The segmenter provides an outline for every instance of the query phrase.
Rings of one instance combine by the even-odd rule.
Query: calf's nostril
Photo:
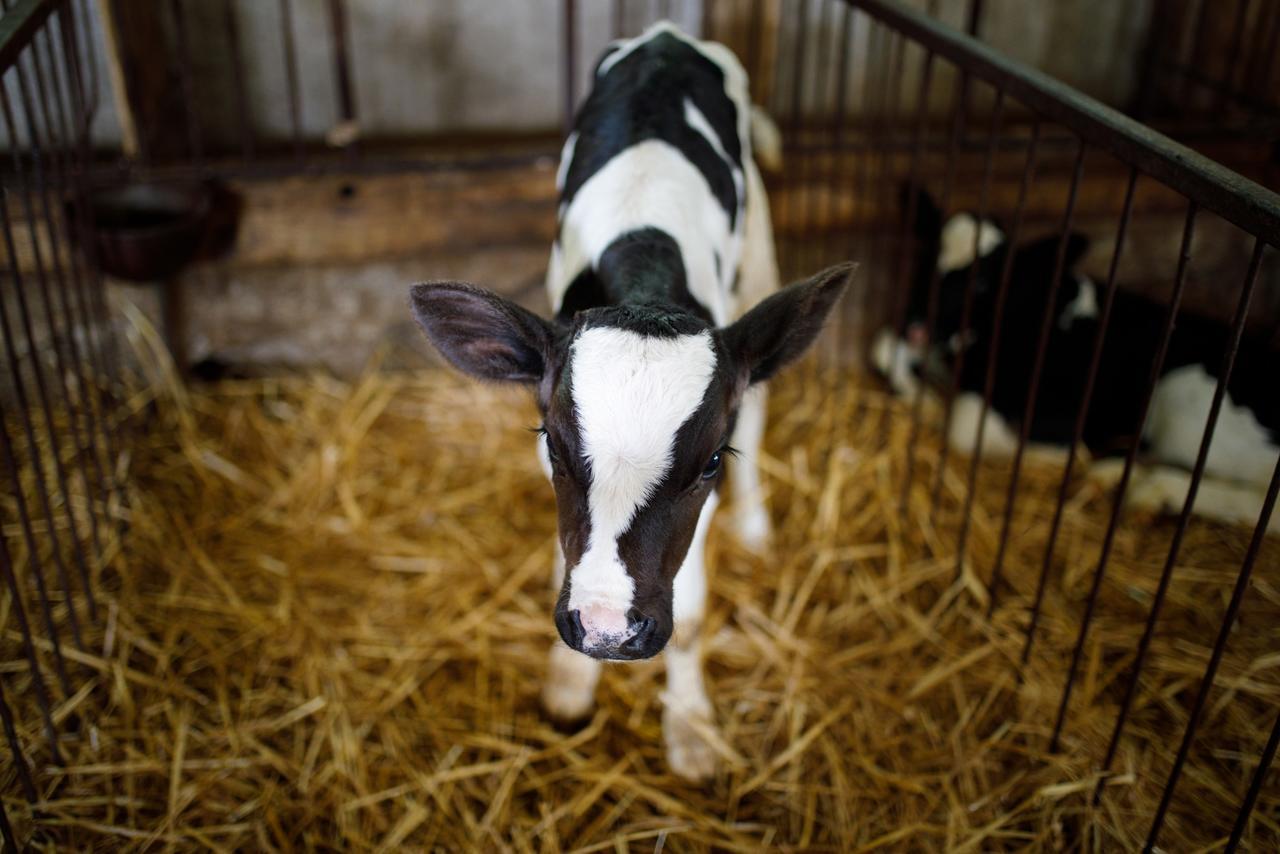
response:
[[[644,617],[633,621],[632,626],[632,635],[627,644],[632,647],[642,647],[648,644],[654,635],[656,628],[656,621],[651,618]]]
[[[555,618],[555,622],[563,640],[570,648],[581,651],[585,636],[585,632],[578,609],[558,612]]]
[[[579,610],[576,609],[569,612],[569,620],[570,632],[572,639],[572,646],[577,647],[581,646],[585,635],[585,631]]]

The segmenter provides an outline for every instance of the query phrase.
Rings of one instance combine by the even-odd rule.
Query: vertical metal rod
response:
[[[1237,12],[1233,26],[1230,46],[1226,54],[1227,66],[1217,94],[1216,112],[1221,116],[1226,112],[1229,99],[1233,96],[1238,96],[1239,92],[1234,87],[1237,70],[1241,57],[1241,43],[1243,38],[1246,19],[1251,0],[1237,0]]]
[[[34,216],[30,184],[22,173],[21,159],[14,147],[14,166],[23,187],[24,208],[32,229],[32,242],[45,318],[54,358],[54,373],[67,417],[78,470],[85,493],[93,547],[96,553],[102,552],[91,502],[92,492],[88,470],[88,447],[80,431],[81,408],[71,394],[67,379],[70,369],[63,352],[64,339],[74,339],[75,329],[65,311],[61,327],[56,319],[53,290],[44,269],[40,247],[39,222]],[[65,295],[66,285],[59,256],[56,221],[50,201],[50,191],[45,178],[41,142],[42,133],[35,120],[36,111],[27,85],[28,81],[20,64],[14,68],[31,149],[32,174],[38,196],[42,202],[43,225],[47,231],[47,241],[57,290]],[[63,506],[71,542],[91,618],[96,620],[96,605],[93,598],[84,539],[79,529],[72,495],[62,461],[58,433],[51,419],[47,423],[54,470],[63,501]],[[45,125],[43,132],[46,143],[52,139],[45,100],[40,102]],[[13,127],[6,98],[4,106],[6,125],[12,137]],[[63,581],[69,604],[73,593],[67,577]],[[32,337],[32,359],[39,360],[36,342]],[[33,43],[32,64],[37,66]],[[54,519],[49,517],[50,528],[54,526]]]
[[[1037,119],[1033,126],[1016,207],[1013,225],[1006,242],[1007,248],[993,310],[993,331],[986,367],[982,407],[978,421],[977,441],[970,462],[965,508],[961,518],[961,526],[957,549],[963,554],[966,545],[982,452],[986,420],[991,407],[1004,322],[1004,313],[1011,281],[1012,268],[1024,218],[1025,208],[1036,166],[1041,135],[1041,122]],[[1011,494],[1006,497],[1001,536],[988,587],[989,597],[987,611],[988,619],[994,613],[1003,576],[1004,560],[1012,518],[1013,503]]]
[[[1068,455],[1059,486],[1058,497],[1033,601],[1029,623],[1025,635],[1021,661],[1025,665],[1029,660],[1041,612],[1042,604],[1078,450],[1082,442],[1107,336],[1116,290],[1116,277],[1132,213],[1132,208],[1139,172],[1131,167],[1115,243],[1109,269],[1102,311],[1098,319],[1086,381],[1075,422],[1072,441],[1067,450]]]
[[[971,36],[975,38],[979,38],[983,16],[983,0],[970,0],[966,23],[966,32]]]
[[[98,323],[88,325],[88,341],[94,342],[101,369],[105,369],[104,377],[119,378],[122,361],[104,296],[106,289],[96,265],[96,254],[92,231],[88,226],[88,214],[83,198],[78,198],[77,213],[82,239],[81,245],[95,265],[94,287],[78,294],[84,316],[88,317],[88,307],[92,306]],[[84,75],[81,69],[81,54],[74,35],[77,30],[72,4],[59,9],[60,32],[63,37],[63,59],[69,66],[68,78],[71,84],[73,107],[83,120],[77,124],[78,160],[81,164],[91,163],[90,121],[91,109],[84,91]],[[116,440],[114,426],[108,421],[110,429],[108,434],[113,445],[113,460],[119,460],[119,444]],[[92,55],[87,52],[88,64],[93,65]],[[101,397],[105,397],[105,389],[101,389]],[[104,411],[108,408],[103,400]]]
[[[1198,62],[1197,58],[1201,51],[1202,38],[1207,27],[1208,15],[1211,4],[1210,0],[1198,0],[1199,6],[1196,25],[1192,33],[1192,41],[1187,59],[1183,62],[1179,72],[1182,76],[1182,84],[1178,103],[1186,104],[1188,97],[1188,90],[1192,80],[1186,69],[1196,66]]]
[[[844,153],[845,133],[847,121],[847,82],[852,34],[854,29],[856,13],[850,4],[841,4],[842,12],[835,85],[833,97],[834,103],[832,122],[832,179],[829,183],[834,185]],[[832,242],[838,230],[833,226],[838,218],[836,207],[837,192],[830,186],[826,194],[823,219],[828,231],[823,254],[830,254]],[[854,224],[851,218],[850,229]]]
[[[301,97],[297,63],[292,7],[292,0],[279,0],[280,4],[281,28],[283,57],[288,95],[293,148],[295,160],[299,161],[303,160],[303,126]]]
[[[0,837],[4,842],[6,850],[13,851],[21,850],[8,818],[8,816],[2,803],[0,803]]]
[[[997,143],[1004,106],[1004,91],[998,88],[990,119],[987,148],[984,157],[983,177],[976,216],[979,227],[975,229],[973,245],[973,261],[967,273],[957,334],[961,340],[965,339],[971,324],[977,272],[980,259],[981,224],[987,216],[994,163],[994,150]],[[949,384],[945,391],[944,412],[939,447],[939,461],[934,483],[932,503],[935,511],[939,504],[943,482],[943,477],[948,461],[950,446],[949,436],[955,395],[958,389],[965,362],[965,350],[962,346],[956,351]],[[962,572],[963,552],[957,549],[955,572],[958,578]]]
[[[801,139],[801,128],[803,120],[803,63],[809,13],[809,0],[793,0],[792,8],[796,10],[795,33],[792,49],[790,107],[788,113],[788,138],[796,148],[803,150]],[[784,196],[786,214],[781,218],[789,232],[795,236],[783,243],[783,251],[779,253],[784,281],[795,273],[792,267],[796,257],[795,244],[798,238],[796,225],[798,218],[796,211],[800,201],[799,196],[803,188],[803,182],[792,180],[788,191]],[[780,26],[779,38],[783,37]],[[801,163],[805,155],[801,155]]]
[[[54,617],[30,514],[22,487],[19,463],[14,452],[6,427],[0,423],[0,455],[8,469],[24,541],[28,551],[28,564],[37,588],[42,614],[54,653],[55,671],[65,696],[71,696],[72,691],[62,652],[60,639]],[[19,410],[25,412],[26,406],[25,393],[19,396]],[[32,460],[33,470],[39,471],[38,457]],[[11,370],[20,370],[20,366],[11,360]],[[16,587],[13,593],[16,602],[21,594]],[[29,426],[30,420],[25,418],[24,428]],[[6,329],[6,344],[9,339]],[[58,546],[54,543],[55,555]],[[35,439],[29,435],[28,441]],[[39,454],[38,447],[33,452]],[[44,479],[41,474],[37,479]]]
[[[576,101],[575,95],[577,66],[576,0],[563,0],[562,11],[564,61],[562,68],[562,136],[567,137],[573,126]]]
[[[79,326],[87,340],[92,319],[86,314],[77,315],[71,292],[82,293],[89,278],[81,255],[72,243],[73,224],[64,204],[62,212],[63,244],[61,251],[55,246],[55,257],[63,253],[69,260],[71,288],[60,277],[59,297],[68,328],[73,331],[68,340],[81,409],[87,426],[91,463],[95,473],[104,525],[108,523],[108,497],[113,488],[105,474],[110,467],[110,438],[105,422],[105,413],[99,411],[97,395],[91,392],[90,381],[84,369],[91,354],[81,352],[78,338],[74,331]],[[63,81],[58,71],[51,36],[46,28],[41,34],[47,78],[52,84],[54,111],[59,120],[59,129],[65,144],[54,151],[55,181],[65,190],[71,187],[74,179],[70,150],[74,143],[75,123],[68,120],[67,105],[63,95]],[[90,514],[91,532],[96,553],[100,558],[103,554],[96,518]],[[40,102],[44,104],[49,102],[45,76],[37,65],[37,77],[40,88]],[[96,619],[96,604],[91,596],[89,600],[91,618]]]
[[[1055,261],[1055,269],[1046,298],[1037,345],[1018,442],[1014,455],[1005,503],[1001,534],[993,576],[993,588],[1002,576],[1004,563],[1020,481],[1021,469],[1039,397],[1039,386],[1053,326],[1057,297],[1064,271],[1063,265],[1082,172],[1086,147],[1082,138],[1078,143],[1077,153]],[[1013,264],[1013,243],[1005,264]],[[994,591],[989,609],[994,607]],[[985,420],[986,408],[982,413]]]
[[[1224,854],[1233,854],[1238,848],[1259,794],[1269,772],[1280,742],[1280,714],[1278,714],[1265,747],[1262,753],[1239,811],[1228,842],[1224,850]]]
[[[56,762],[61,763],[57,746],[57,733],[52,717],[52,708],[49,691],[37,657],[32,631],[24,603],[24,598],[14,570],[6,542],[0,536],[0,575],[3,575],[10,594],[10,604],[22,637],[23,653],[27,661],[28,669],[52,758]],[[9,448],[10,442],[4,420],[0,416],[0,447]],[[57,652],[57,639],[54,635],[51,640]]]
[[[1249,583],[1280,489],[1280,458],[1277,461],[1260,516],[1218,632],[1210,659],[1203,674],[1197,694],[1192,706],[1182,740],[1143,850],[1148,853],[1153,850],[1191,745],[1207,698],[1210,692],[1230,634]]]
[[[714,0],[703,0],[698,11],[699,16],[698,29],[701,38],[717,42],[718,31]]]
[[[622,38],[626,31],[626,10],[624,0],[614,0],[612,10],[612,22],[613,38],[616,40]]]
[[[911,269],[910,250],[915,244],[914,228],[918,205],[919,187],[919,162],[922,156],[924,129],[927,120],[929,93],[931,88],[935,54],[930,50],[925,56],[920,87],[917,98],[915,126],[908,170],[907,187],[909,191],[905,215],[900,228],[899,254],[894,328],[900,337],[905,335],[909,302]],[[879,445],[885,445],[888,439],[889,411],[887,406],[882,412]],[[895,347],[890,360],[889,377],[895,376],[900,367],[900,348]]]
[[[74,552],[82,553],[60,455],[59,443],[26,295],[26,288],[19,270],[20,264],[13,242],[6,188],[4,200],[0,200],[0,217],[11,264],[21,329],[29,346],[32,372],[49,444],[49,454],[67,515]],[[84,650],[68,571],[63,555],[50,493],[45,480],[41,450],[32,425],[24,390],[19,396],[31,459],[32,470],[36,477],[41,509],[48,523],[48,534],[56,571],[65,591],[69,625],[77,648]],[[15,389],[23,388],[19,375],[21,364],[14,342],[14,332],[6,310],[0,305],[0,326],[5,336],[6,350],[15,378]],[[0,85],[0,104],[9,138],[16,139],[16,130],[6,89]],[[27,222],[36,225],[27,180],[19,171],[23,208]],[[38,238],[32,244],[38,279],[42,291],[47,294],[48,287]],[[13,459],[14,486],[19,498],[19,505],[25,516],[25,505],[21,500],[21,486],[17,461]],[[16,145],[12,151],[16,170],[21,170],[20,157]],[[33,536],[31,541],[33,565],[39,564]],[[49,617],[52,630],[52,614],[50,610]],[[44,584],[41,576],[42,597]]]
[[[1108,772],[1118,746],[1167,591],[1170,584],[1206,465],[1211,442],[1228,388],[1243,334],[1265,246],[1261,238],[1257,238],[1231,327],[1231,336],[1221,360],[1217,383],[1188,489],[1167,556],[1130,672],[1102,767],[1104,773]],[[1101,795],[1102,780],[1094,793],[1095,801]]]
[[[188,138],[188,147],[190,156],[193,162],[198,163],[203,159],[203,140],[196,105],[197,101],[194,91],[194,78],[191,66],[191,55],[186,23],[184,0],[171,0],[170,6],[176,41],[176,59],[178,66],[177,71],[183,95],[183,108]]]
[[[866,58],[864,66],[862,121],[862,156],[854,177],[854,189],[851,193],[856,224],[858,204],[863,206],[868,224],[875,221],[874,199],[870,190],[872,183],[871,161],[882,122],[887,79],[882,59],[890,30],[887,26],[868,17],[868,32]],[[854,339],[860,348],[867,339],[868,317],[874,304],[873,293],[874,282],[868,281],[861,289],[860,305],[857,312]],[[866,400],[865,395],[860,395],[855,412],[855,419],[861,419]],[[872,62],[878,68],[873,87]],[[875,253],[874,241],[870,252]]]
[[[114,406],[110,399],[103,371],[109,376],[120,377],[121,360],[116,339],[104,297],[105,285],[96,261],[96,250],[90,225],[86,198],[80,190],[83,184],[83,167],[91,161],[89,108],[84,93],[85,84],[80,65],[80,54],[75,41],[76,26],[72,4],[58,10],[58,23],[63,46],[63,60],[67,67],[67,78],[73,109],[79,120],[75,121],[78,169],[75,201],[76,225],[82,251],[89,262],[87,268],[82,264],[88,286],[77,288],[75,296],[85,329],[86,346],[96,365],[97,376],[93,385],[105,435],[105,444],[109,454],[106,475],[116,500],[123,506],[125,495],[116,477],[115,464],[120,458],[120,445],[113,412]]]
[[[959,144],[962,135],[970,82],[967,71],[961,69],[957,82],[957,89],[952,108],[951,129],[944,172],[943,187],[939,200],[939,210],[944,218],[949,207],[954,183]],[[902,512],[906,510],[918,455],[919,436],[922,422],[924,393],[927,383],[922,380],[917,384],[912,405],[911,424],[907,452],[906,469],[900,501]],[[932,344],[934,327],[936,323],[941,281],[940,273],[936,265],[930,274],[927,298],[923,347],[926,353]]]
[[[357,113],[351,67],[348,26],[345,0],[329,0],[329,13],[331,31],[336,92],[341,123],[355,132]],[[349,158],[355,154],[357,145],[354,139],[345,146]]]
[[[817,42],[815,53],[816,69],[810,80],[815,112],[815,125],[820,126],[827,117],[821,113],[826,104],[830,44],[824,36],[828,26],[831,3],[820,0],[818,21],[813,40]],[[811,136],[812,151],[798,164],[801,186],[805,193],[796,229],[802,241],[809,241],[816,221],[819,196],[811,187],[816,174],[822,174],[818,164],[820,158],[822,145],[813,141],[823,137],[821,132]],[[799,256],[803,258],[811,253],[803,251]],[[817,266],[810,260],[805,266]]]
[[[765,0],[751,0],[751,8],[749,18],[746,51],[746,67],[751,79],[756,79],[761,72],[760,63],[761,43],[763,36],[763,15],[762,4]]]
[[[1155,386],[1161,374],[1182,298],[1190,256],[1190,249],[1198,207],[1194,202],[1189,202],[1174,286],[1166,314],[1164,333],[1152,362],[1150,375],[1143,401],[1134,427],[1135,433],[1130,445],[1120,480],[1115,490],[1111,514],[1076,641],[1050,744],[1050,751],[1056,751],[1079,664],[1109,559],[1110,552],[1122,513],[1123,501],[1141,443],[1141,429],[1145,421]]]
[[[28,802],[34,803],[38,797],[16,728],[11,709],[7,701],[2,679],[0,679],[0,719],[11,751],[13,766],[17,771],[17,775]],[[0,810],[4,809],[2,803],[0,803]]]
[[[891,40],[888,81],[891,81],[884,111],[884,120],[879,130],[881,158],[880,179],[877,191],[879,211],[885,217],[894,208],[896,183],[894,174],[896,137],[906,50],[906,40],[898,31],[890,30]],[[903,235],[892,231],[883,241],[874,241],[873,251],[876,256],[871,270],[880,290],[877,323],[890,325],[894,323],[895,297],[892,283],[897,280],[896,269],[905,252],[894,240]],[[865,355],[869,349],[870,339],[864,336],[860,344]],[[886,407],[880,415],[883,422],[888,411]]]
[[[254,137],[247,90],[244,78],[244,58],[237,19],[234,8],[234,0],[224,0],[224,25],[231,54],[233,82],[236,94],[239,118],[243,159],[248,160],[252,157],[254,149]]]

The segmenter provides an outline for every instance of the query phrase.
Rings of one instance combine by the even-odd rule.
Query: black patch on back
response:
[[[567,206],[584,183],[615,156],[641,142],[655,138],[672,144],[697,168],[728,215],[731,230],[744,200],[738,198],[731,168],[706,139],[686,122],[684,101],[688,98],[706,119],[736,169],[742,171],[742,150],[737,128],[737,109],[725,91],[724,73],[719,66],[682,40],[665,31],[648,40],[611,67],[603,77],[597,75],[592,92],[577,114],[573,129],[579,133],[561,197]]]
[[[660,229],[643,228],[620,235],[604,250],[595,268],[586,268],[574,278],[564,295],[556,320],[562,323],[572,323],[576,315],[595,309],[610,309],[607,313],[593,312],[591,325],[618,325],[646,334],[672,335],[692,334],[712,323],[710,312],[690,292],[679,246],[672,237]],[[675,323],[672,318],[693,319],[693,324]],[[656,331],[648,332],[642,327],[650,323]]]

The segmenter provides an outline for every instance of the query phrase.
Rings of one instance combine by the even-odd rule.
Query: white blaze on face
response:
[[[571,569],[569,610],[579,610],[590,642],[593,629],[613,635],[626,630],[625,616],[633,603],[634,585],[618,554],[618,540],[671,467],[677,431],[701,405],[713,375],[715,359],[710,332],[673,337],[651,337],[612,327],[601,327],[584,330],[572,344],[570,359],[572,391],[583,455],[590,465],[591,475],[588,503],[591,530],[587,548],[577,566]]]

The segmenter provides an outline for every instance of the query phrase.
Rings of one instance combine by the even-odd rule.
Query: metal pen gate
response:
[[[1178,316],[1197,223],[1206,212],[1227,220],[1254,241],[1247,273],[1227,294],[1233,303],[1231,337],[1192,476],[1105,750],[1095,759],[1099,771],[1111,771],[1174,572],[1266,251],[1280,245],[1280,197],[1144,125],[981,43],[984,3],[970,2],[959,32],[896,0],[746,0],[693,3],[614,1],[610,9],[614,35],[634,32],[649,20],[676,15],[737,50],[787,137],[788,172],[771,183],[784,268],[792,273],[852,254],[870,269],[860,300],[846,319],[865,343],[873,322],[903,327],[910,278],[914,197],[905,213],[897,208],[899,185],[938,181],[943,211],[967,205],[982,217],[995,207],[991,186],[997,165],[1019,163],[1010,242],[1036,217],[1054,219],[1059,242],[1051,293],[1058,288],[1086,169],[1100,158],[1117,167],[1124,187],[1100,321],[1069,461],[1064,470],[1025,635],[1022,662],[1029,660],[1057,543],[1074,458],[1099,365],[1125,239],[1145,191],[1157,186],[1181,199],[1183,226],[1160,347],[1153,358],[1144,416]],[[230,141],[205,139],[191,93],[194,75],[184,0],[165,6],[175,40],[173,78],[185,95],[177,145],[158,143],[155,105],[137,104],[138,130],[126,159],[92,151],[90,133],[99,93],[88,3],[75,0],[16,0],[0,19],[0,110],[12,151],[4,167],[3,227],[8,267],[0,314],[7,369],[0,401],[0,449],[8,488],[0,560],[24,660],[0,676],[0,703],[16,786],[33,805],[45,796],[33,766],[59,763],[59,738],[92,738],[93,653],[82,646],[82,621],[108,621],[94,590],[103,566],[128,551],[123,529],[128,430],[119,417],[120,363],[83,200],[89,187],[141,176],[160,181],[202,177],[452,169],[457,160],[377,149],[358,140],[357,72],[344,0],[326,0],[335,125],[327,148],[305,137],[293,0],[279,0],[281,58],[287,83],[290,134],[284,139],[262,139],[253,126],[235,6],[222,4],[225,37],[234,60],[226,67],[239,121]],[[1230,116],[1241,134],[1274,128],[1276,90],[1256,83],[1273,79],[1280,4],[1239,0],[1229,21],[1235,60],[1214,74],[1195,69],[1210,3],[1157,2],[1136,113],[1158,123],[1164,106],[1191,91],[1205,93],[1204,127]],[[1148,849],[1156,845],[1256,564],[1280,487],[1278,464],[1234,585],[1156,814],[1149,816]],[[1061,693],[1051,742],[1059,747],[1116,535],[1125,523],[1123,498],[1140,450],[1136,435],[1127,452]],[[1035,412],[1052,316],[1046,308],[993,566],[983,567],[993,614],[997,608],[1031,416]],[[560,5],[563,111],[567,121],[581,91],[581,4],[567,0]],[[913,438],[902,475],[903,500],[914,482],[929,481],[937,509],[949,450],[943,438],[931,472],[916,452],[927,427],[919,394],[910,402]],[[1226,850],[1241,844],[1280,740],[1278,715],[1241,800]],[[982,433],[964,468],[968,497],[953,510],[957,574],[965,560]],[[37,699],[43,739],[23,738],[4,697],[29,692]],[[1037,208],[1034,182],[1053,168],[1065,177],[1065,204]],[[129,15],[141,8],[122,1],[113,5],[116,39],[134,38]],[[997,342],[986,366],[985,413],[999,363]],[[125,62],[121,90],[136,91],[140,71]],[[995,311],[1003,311],[1012,265],[1004,265]],[[932,276],[929,304],[935,310],[940,277]],[[18,846],[0,809],[6,845]],[[973,294],[966,293],[965,328]]]

